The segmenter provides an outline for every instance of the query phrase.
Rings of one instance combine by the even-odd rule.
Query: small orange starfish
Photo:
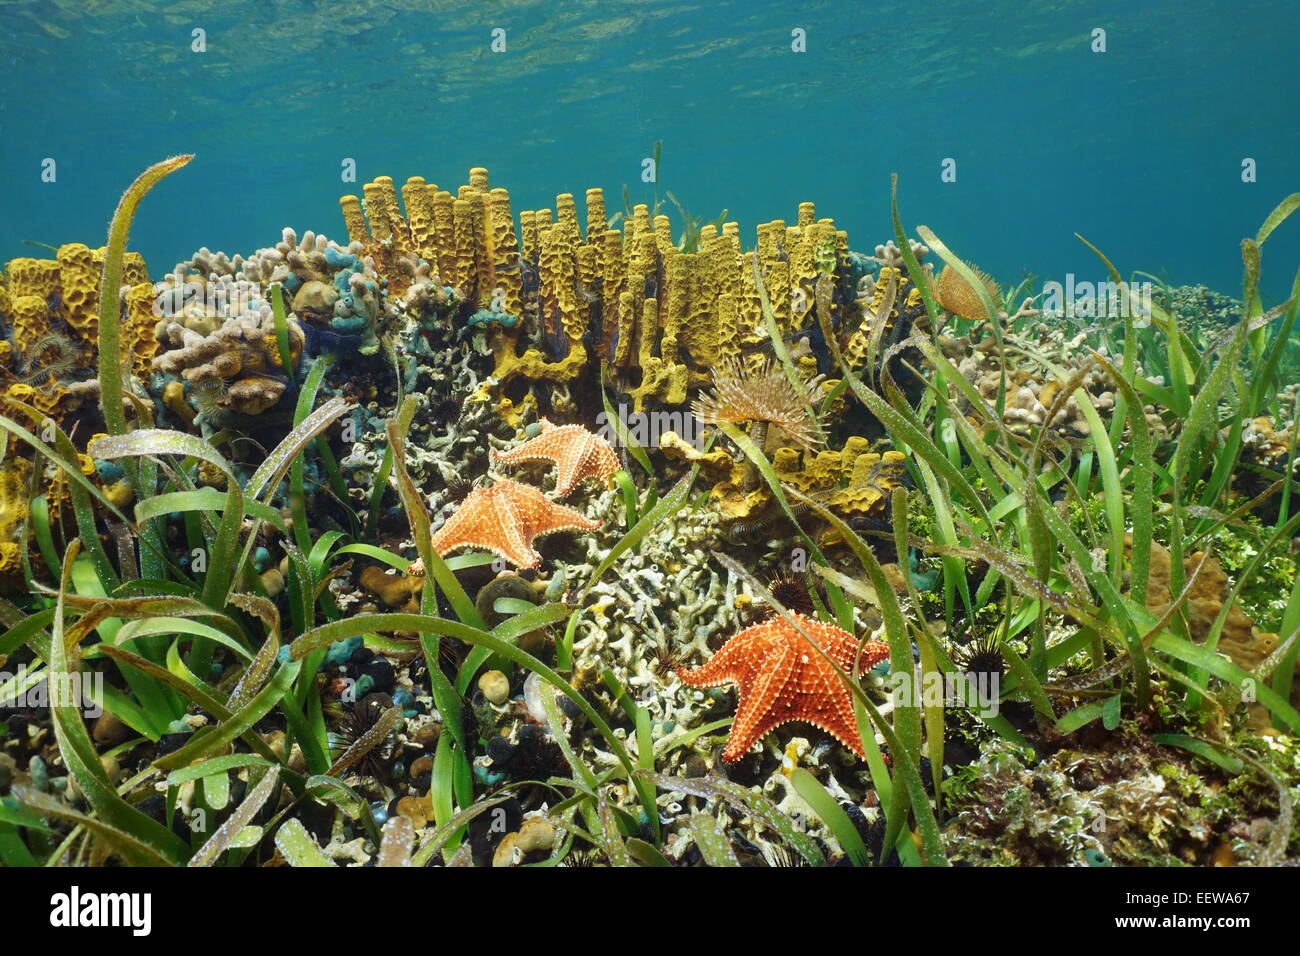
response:
[[[493,460],[507,464],[534,461],[550,461],[557,466],[556,496],[565,498],[578,484],[589,478],[598,478],[607,486],[610,479],[621,466],[616,452],[605,439],[576,424],[557,426],[542,417],[540,435],[507,452],[492,452]]]
[[[541,557],[532,549],[532,542],[538,536],[561,530],[597,530],[602,522],[589,519],[573,509],[554,503],[533,487],[510,480],[502,480],[488,487],[474,489],[440,528],[432,534],[433,548],[443,555],[457,548],[473,546],[491,550],[521,568],[537,568]],[[422,562],[416,561],[407,569],[410,574],[423,574]]]
[[[838,674],[795,627],[779,616],[744,630],[733,637],[701,668],[676,672],[684,683],[693,687],[713,687],[730,682],[739,684],[739,702],[723,759],[733,763],[773,729],[789,721],[802,720],[826,730],[861,757],[865,757],[854,712],[852,693]],[[802,627],[840,667],[851,672],[859,653],[859,640],[841,629],[795,614]],[[860,667],[864,671],[890,656],[887,645],[870,640],[861,648]]]

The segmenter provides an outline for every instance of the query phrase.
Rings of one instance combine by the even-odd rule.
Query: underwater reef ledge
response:
[[[898,207],[868,254],[810,202],[742,237],[737,222],[670,214],[659,198],[611,211],[601,188],[518,213],[482,167],[456,188],[381,176],[340,200],[341,232],[286,229],[267,246],[235,254],[203,248],[159,276],[125,242],[152,185],[191,162],[186,155],[153,166],[125,193],[103,246],[70,241],[0,272],[0,854],[6,865],[483,866],[1296,865],[1300,852],[1291,809],[1300,791],[1298,426],[1300,357],[1296,298],[1266,308],[1257,293],[1265,242],[1300,203],[1290,196],[1243,247],[1243,297],[1125,278],[1099,253],[1104,281],[1070,291],[1030,278],[1006,286],[954,253],[925,225],[905,232]]]

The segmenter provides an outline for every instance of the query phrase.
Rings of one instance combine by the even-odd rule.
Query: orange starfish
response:
[[[852,693],[838,674],[795,627],[780,616],[743,630],[729,640],[702,668],[677,672],[682,681],[691,687],[713,687],[732,682],[739,684],[739,702],[723,759],[733,763],[773,729],[789,721],[802,720],[826,730],[861,757],[865,757],[854,712]],[[851,672],[859,652],[859,640],[841,629],[795,614],[802,627],[839,666]],[[869,640],[861,649],[860,667],[863,672],[889,656],[887,645]]]
[[[573,509],[554,503],[533,487],[510,480],[502,480],[488,487],[474,489],[440,528],[432,534],[433,548],[443,555],[457,548],[473,546],[491,550],[521,568],[537,568],[541,559],[532,547],[533,540],[540,535],[563,530],[596,530],[602,522],[589,519]],[[422,563],[417,561],[408,568],[410,574],[424,573]]]
[[[534,461],[550,461],[557,466],[556,496],[565,498],[578,484],[589,478],[598,478],[607,486],[610,479],[621,467],[617,454],[605,439],[576,424],[557,426],[542,417],[540,435],[507,452],[492,452],[493,460],[507,464]]]

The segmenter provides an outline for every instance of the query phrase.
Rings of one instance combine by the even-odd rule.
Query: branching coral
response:
[[[280,356],[270,306],[263,306],[261,310],[228,320],[206,336],[175,321],[162,324],[159,331],[165,349],[152,363],[157,371],[180,378],[198,389],[221,389],[215,405],[242,415],[258,415],[276,404],[287,388],[290,373],[284,367]],[[291,360],[295,361],[303,348],[304,334],[294,322],[290,327]]]
[[[1047,422],[1048,414],[1066,383],[1062,374],[1084,373],[1079,385],[1088,395],[1097,413],[1108,414],[1116,405],[1116,390],[1106,370],[1093,360],[1080,336],[1069,340],[1057,330],[1043,330],[1037,342],[1011,333],[1008,348],[1002,353],[1007,363],[1005,372],[996,341],[990,336],[975,342],[968,336],[939,336],[938,346],[980,393],[989,408],[995,407],[1000,388],[1004,390],[1003,422],[1011,432],[1030,440]],[[1090,435],[1090,426],[1073,393],[1051,421],[1050,434],[1057,448],[1065,451]],[[1170,428],[1153,404],[1143,407],[1152,438],[1160,442],[1169,436]]]

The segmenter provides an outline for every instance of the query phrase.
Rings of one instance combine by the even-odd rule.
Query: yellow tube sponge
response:
[[[603,241],[607,231],[607,221],[603,190],[597,187],[588,189],[585,196],[586,200],[587,225],[586,242],[591,243],[598,243]]]
[[[654,230],[659,251],[661,255],[665,255],[675,247],[672,234],[670,218],[665,214],[658,214],[654,220]]]
[[[149,282],[149,278],[147,266],[143,257],[140,253],[127,251],[124,256],[123,262],[122,279],[123,284],[133,286]],[[97,249],[96,256],[97,265],[102,271],[103,252]]]
[[[500,311],[516,317],[522,316],[523,306],[523,292],[520,255],[511,210],[509,193],[505,188],[492,188],[490,212],[492,231],[492,254],[493,272],[492,301],[500,303]]]
[[[520,253],[522,257],[531,261],[536,259],[538,251],[538,234],[537,213],[533,210],[523,210],[520,215]]]
[[[618,324],[619,306],[626,282],[625,265],[623,252],[622,233],[614,229],[606,229],[603,235],[603,249],[601,258],[602,272],[602,359],[613,360],[612,343]]]
[[[452,206],[453,213],[452,222],[453,228],[450,270],[444,273],[444,281],[458,289],[468,298],[473,298],[473,287],[476,276],[474,249],[474,225],[473,206],[467,199],[459,198],[453,201]]]
[[[410,229],[413,244],[418,255],[436,266],[433,196],[428,185],[423,177],[413,176],[408,178],[402,189],[402,196]],[[432,188],[436,193],[436,185]]]
[[[93,341],[97,336],[99,301],[99,272],[90,249],[82,243],[68,243],[60,247],[57,253],[62,316],[71,328],[75,329],[84,339]]]
[[[45,301],[49,300],[58,290],[58,261],[21,257],[9,261],[6,266],[8,282],[12,297],[33,296]]]
[[[50,332],[50,317],[45,298],[37,295],[23,294],[13,298],[10,306],[12,319],[11,334],[14,347],[22,356],[30,355],[37,342]]]
[[[28,512],[28,500],[32,463],[24,458],[9,458],[0,468],[0,574],[7,576],[22,572],[22,558],[26,545],[24,533]]]
[[[664,269],[666,292],[660,318],[662,333],[660,341],[660,355],[666,363],[678,364],[679,338],[688,318],[690,287],[696,256],[670,249],[664,260]]]
[[[828,500],[828,506],[845,515],[878,515],[886,513],[890,497],[895,488],[901,487],[906,473],[904,464],[905,454],[890,449],[882,454],[873,453],[861,455],[856,458],[849,486],[839,491]]]
[[[349,238],[349,242],[359,242],[367,246],[371,240],[360,200],[354,195],[344,195],[339,200],[340,206]]]
[[[458,285],[450,279],[452,275],[457,269],[456,251],[454,199],[449,191],[437,190],[432,197],[434,238],[437,258],[436,265],[443,283],[453,286]]]
[[[804,493],[829,490],[835,487],[841,475],[841,452],[829,450],[821,450],[814,455],[805,453],[790,447],[776,449],[772,459],[773,468],[781,482],[792,486]]]

